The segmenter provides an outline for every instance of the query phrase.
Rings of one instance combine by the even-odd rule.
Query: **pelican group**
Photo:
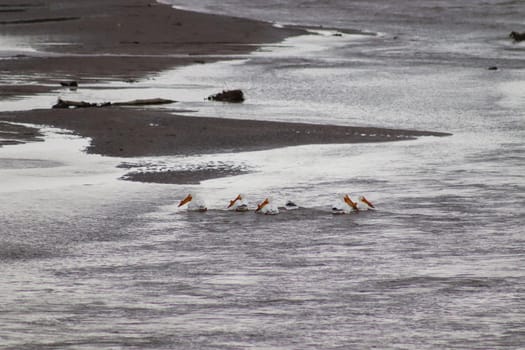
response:
[[[332,214],[345,214],[358,213],[365,210],[375,210],[375,206],[363,195],[358,196],[358,201],[353,201],[349,194],[345,194],[340,196],[336,202],[332,205],[331,210]],[[191,193],[179,202],[178,207],[181,207],[188,203],[187,209],[190,211],[203,212],[207,211],[207,207],[204,201],[196,193]],[[254,212],[258,214],[273,215],[279,214],[279,208],[272,199],[271,197],[266,197],[263,201],[259,202],[254,210]],[[245,212],[250,211],[245,195],[241,193],[237,195],[234,199],[230,200],[227,209],[238,212]],[[287,210],[294,210],[299,209],[299,206],[289,199],[281,209]]]

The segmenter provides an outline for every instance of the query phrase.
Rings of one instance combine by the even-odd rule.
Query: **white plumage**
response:
[[[277,206],[270,197],[268,197],[260,203],[259,203],[257,208],[254,212],[259,213],[267,215],[274,215],[279,214],[279,210]]]
[[[238,212],[244,212],[249,210],[247,201],[244,194],[239,194],[235,199],[231,200],[228,206],[228,208]]]
[[[198,196],[197,194],[191,193],[184,198],[184,199],[180,201],[178,207],[180,207],[188,203],[188,205],[187,209],[190,211],[194,211],[203,212],[207,211],[207,207],[206,204],[203,199]]]

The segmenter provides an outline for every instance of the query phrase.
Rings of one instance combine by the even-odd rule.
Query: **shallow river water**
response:
[[[453,136],[376,144],[302,146],[255,152],[184,157],[145,158],[134,161],[172,169],[199,167],[242,167],[248,174],[206,181],[196,186],[141,184],[116,180],[125,172],[118,159],[81,153],[87,142],[60,130],[46,129],[46,142],[0,148],[0,265],[0,348],[11,349],[416,349],[521,349],[525,343],[525,177],[525,52],[523,44],[513,44],[505,37],[521,23],[525,10],[516,1],[475,1],[463,6],[453,1],[429,1],[414,5],[410,1],[322,2],[294,1],[248,5],[233,0],[211,8],[207,1],[171,1],[176,5],[285,23],[364,30],[379,35],[354,35],[328,30],[293,38],[232,61],[181,68],[132,84],[106,84],[63,94],[94,100],[124,95],[133,98],[147,94],[180,100],[178,108],[194,110],[192,115],[418,129],[451,132]],[[290,198],[303,208],[273,216],[229,212],[224,206],[241,191],[253,205],[269,194],[280,204]],[[378,209],[340,217],[330,214],[331,204],[343,193],[365,194]],[[248,99],[244,105],[216,105],[201,98],[228,86],[244,88]],[[178,208],[176,203],[190,191],[205,197],[210,210],[202,215]],[[56,96],[44,95],[2,104],[2,110],[49,104]]]

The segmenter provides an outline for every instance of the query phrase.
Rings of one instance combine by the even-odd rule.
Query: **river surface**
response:
[[[525,7],[521,1],[304,1],[169,1],[178,7],[309,27],[312,32],[228,61],[180,68],[134,83],[111,83],[62,94],[93,100],[118,96],[172,98],[181,101],[178,107],[194,111],[191,115],[417,129],[450,132],[453,136],[376,144],[302,146],[246,153],[135,159],[146,168],[187,169],[198,167],[237,167],[249,172],[243,175],[206,181],[196,186],[142,184],[116,180],[127,171],[116,166],[123,160],[82,153],[88,142],[61,130],[44,128],[45,142],[0,148],[0,349],[524,349],[525,336],[525,44],[513,44],[507,36],[511,30],[524,31]],[[241,191],[252,205],[270,195],[278,204],[293,199],[302,209],[271,216],[229,212],[224,207]],[[344,193],[365,194],[378,210],[338,216],[330,214],[331,205]],[[201,98],[224,88],[243,88],[248,100],[242,105],[212,104]],[[2,111],[50,105],[57,95],[43,95],[2,103]],[[210,210],[202,215],[178,208],[176,203],[191,191],[206,199]]]

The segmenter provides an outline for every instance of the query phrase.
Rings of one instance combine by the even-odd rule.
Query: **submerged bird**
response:
[[[192,211],[203,212],[207,211],[207,207],[204,201],[199,197],[196,194],[190,193],[184,199],[180,201],[178,207],[180,207],[188,203],[188,210]]]
[[[357,212],[359,211],[358,204],[351,199],[348,194],[345,194],[342,199],[342,200],[332,206],[332,213],[335,214],[348,214],[352,212]]]
[[[231,207],[234,211],[241,212],[245,212],[249,210],[248,207],[247,200],[246,202],[245,197],[243,194],[239,194],[235,199],[231,200],[227,208],[230,209]]]
[[[292,201],[290,200],[288,200],[285,204],[284,208],[287,210],[295,210],[299,208],[299,206]]]
[[[254,212],[259,213],[267,215],[274,215],[279,214],[279,210],[277,206],[273,203],[270,198],[266,198],[265,200],[258,204],[257,208]]]

